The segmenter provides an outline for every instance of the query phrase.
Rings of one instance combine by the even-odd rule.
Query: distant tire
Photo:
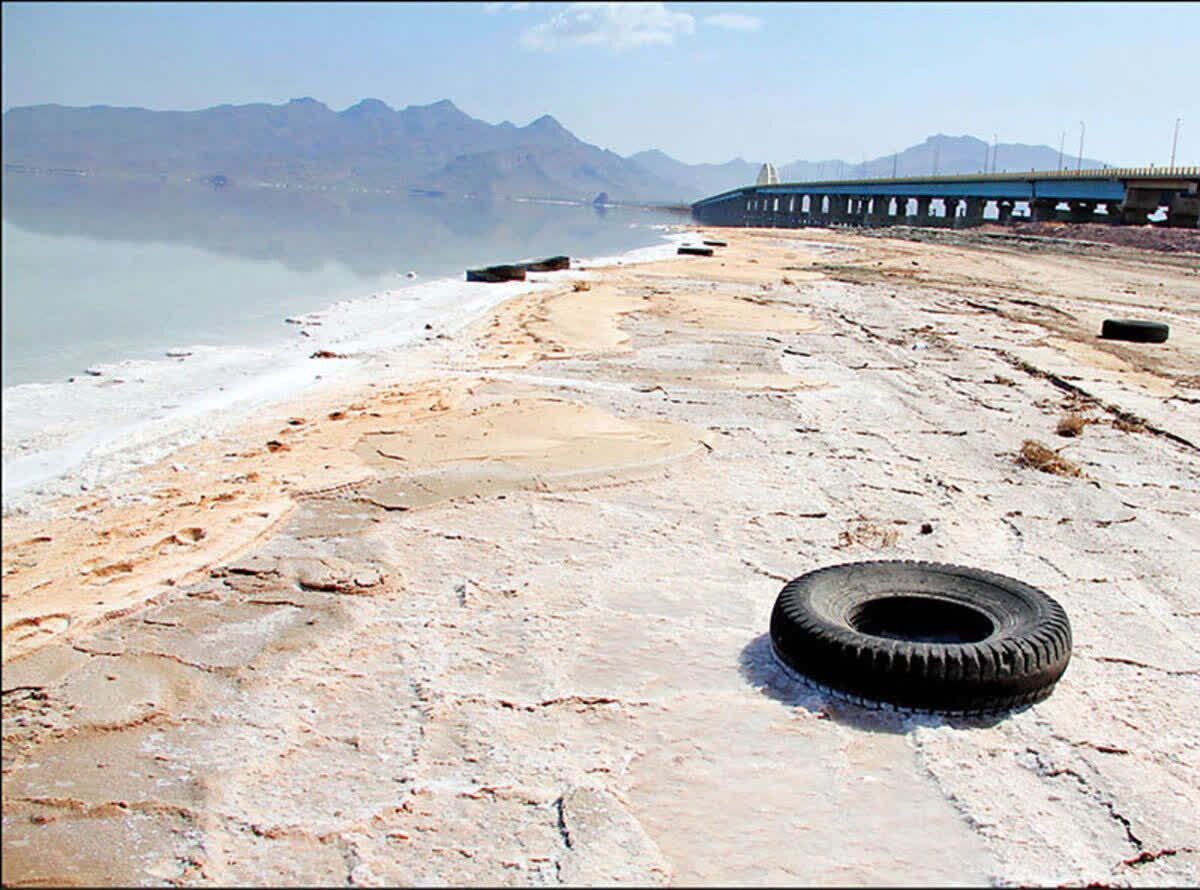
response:
[[[466,269],[466,281],[471,282],[496,283],[511,281],[526,281],[526,270],[524,266],[518,265],[497,265],[478,269]]]
[[[682,246],[677,249],[677,255],[689,255],[710,257],[714,254],[712,248],[702,247]]]
[[[518,264],[528,272],[545,272],[565,270],[570,268],[570,260],[568,256],[561,255],[539,260]]]
[[[770,634],[774,651],[785,664],[819,684],[858,697],[921,710],[960,713],[976,713],[1010,709],[1041,700],[1049,695],[1069,663],[1072,641],[1069,621],[1063,608],[1045,593],[1014,579],[974,568],[925,562],[883,561],[836,565],[811,572],[788,583],[779,594],[771,617]]]
[[[1150,321],[1107,319],[1103,321],[1100,337],[1104,339],[1121,340],[1134,342],[1155,343],[1167,342],[1169,334],[1169,325]]]

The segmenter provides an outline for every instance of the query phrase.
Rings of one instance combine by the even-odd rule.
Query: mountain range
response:
[[[281,104],[222,105],[197,111],[162,111],[104,106],[76,107],[46,105],[15,107],[3,114],[3,158],[6,171],[34,170],[174,180],[197,179],[237,186],[271,185],[408,190],[459,195],[589,199],[603,191],[615,202],[686,202],[753,182],[762,163],[738,158],[723,164],[685,164],[655,149],[625,157],[579,139],[548,114],[522,127],[507,121],[493,125],[466,114],[448,100],[395,110],[379,99],[366,99],[339,112],[310,97]],[[973,173],[992,165],[992,147],[976,137],[936,135],[899,153],[853,164],[838,160],[790,162],[778,166],[782,182],[873,176]],[[1044,146],[1004,143],[995,148],[996,170],[1056,169],[1060,161],[1058,150]],[[1068,156],[1061,164],[1071,168],[1079,160]],[[1085,158],[1083,166],[1101,166],[1101,162]]]

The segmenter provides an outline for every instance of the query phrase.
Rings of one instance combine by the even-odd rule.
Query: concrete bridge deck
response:
[[[843,180],[746,186],[703,199],[691,205],[694,217],[706,224],[733,226],[796,227],[808,225],[888,225],[915,221],[919,224],[978,225],[988,216],[1005,222],[1022,209],[1034,220],[1067,219],[1073,221],[1142,224],[1160,208],[1166,207],[1168,226],[1196,227],[1200,214],[1200,166],[1169,168],[1110,168],[1091,170]]]

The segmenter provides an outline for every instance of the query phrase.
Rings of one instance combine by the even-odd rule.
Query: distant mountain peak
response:
[[[947,134],[938,133],[927,138],[924,144],[944,143],[961,144],[983,143],[984,140],[969,135],[951,136]]]
[[[327,107],[323,103],[311,97],[292,98],[287,104],[293,106],[298,105],[323,108]]]
[[[556,131],[568,132],[556,118],[549,114],[544,114],[529,124],[525,129],[534,129],[542,131]]]
[[[355,115],[370,113],[390,113],[394,110],[383,101],[375,98],[365,98],[356,104],[346,109],[340,113]]]
[[[414,105],[410,106],[405,110],[445,112],[455,112],[460,114],[464,114],[450,99],[443,99],[426,105]]]

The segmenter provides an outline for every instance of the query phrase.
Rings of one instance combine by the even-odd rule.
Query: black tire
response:
[[[700,247],[682,246],[677,249],[677,254],[682,255],[690,255],[711,257],[714,251],[710,248]]]
[[[1048,696],[1068,665],[1071,648],[1071,628],[1063,608],[1045,593],[1012,578],[972,568],[923,562],[881,561],[836,565],[811,572],[788,583],[779,594],[771,618],[770,633],[775,653],[786,665],[820,684],[858,697],[921,710],[968,713],[1003,710],[1035,702]]]
[[[466,269],[466,280],[470,282],[499,283],[510,281],[526,281],[526,269],[520,265],[496,265],[478,269]]]
[[[1169,334],[1169,325],[1156,322],[1137,320],[1106,319],[1102,323],[1100,338],[1107,339],[1149,343],[1161,343],[1167,341]]]
[[[706,246],[719,247],[724,247],[728,246],[727,242],[719,240],[703,240],[702,244]]]
[[[527,272],[546,272],[566,270],[570,268],[570,261],[569,257],[560,255],[544,259],[520,264]]]

